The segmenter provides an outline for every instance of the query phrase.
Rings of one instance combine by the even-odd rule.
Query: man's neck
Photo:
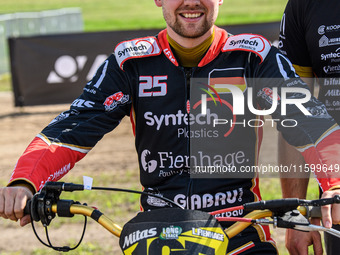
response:
[[[204,41],[200,44],[194,47],[188,48],[186,48],[180,45],[168,35],[167,36],[168,41],[171,46],[173,50],[177,60],[181,66],[188,67],[193,67],[197,66],[204,55],[209,48],[212,43],[214,39],[214,31],[212,35],[211,35]]]
[[[203,35],[201,37],[195,38],[191,38],[183,37],[176,33],[169,27],[167,27],[167,32],[170,37],[178,44],[185,48],[191,48],[195,47],[199,45],[209,38],[213,33],[215,28],[213,27]]]

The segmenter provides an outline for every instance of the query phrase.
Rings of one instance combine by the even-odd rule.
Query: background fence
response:
[[[12,37],[35,36],[33,35],[53,34],[64,33],[81,32],[84,30],[84,26],[82,16],[81,8],[62,8],[64,9],[42,11],[40,12],[29,12],[6,14],[0,15],[0,75],[9,72],[9,53],[7,39]]]
[[[156,35],[160,29],[142,30],[138,30],[97,32],[77,33],[32,36],[30,37],[14,37],[10,38],[11,71],[12,83],[15,99],[15,105],[20,106],[41,105],[50,104],[71,103],[83,90],[84,86],[92,77],[97,69],[113,51],[116,44],[124,40],[151,35]],[[278,38],[279,28],[280,22],[273,22],[271,23],[232,25],[223,27],[233,34],[248,33],[250,32],[263,35],[273,42]]]

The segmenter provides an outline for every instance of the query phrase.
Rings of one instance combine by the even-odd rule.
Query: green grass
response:
[[[1,0],[1,13],[8,13],[32,11],[38,11],[71,7],[81,7],[85,26],[85,31],[100,31],[133,29],[150,28],[161,28],[165,27],[162,15],[161,9],[156,7],[153,0],[108,0],[104,1],[92,0],[15,0]],[[226,0],[220,8],[219,17],[217,21],[217,25],[255,23],[275,21],[280,21],[287,0]],[[128,211],[137,211],[139,202],[139,196],[119,193],[111,193],[95,191],[78,192],[62,195],[66,199],[72,199],[77,201],[86,202],[90,205],[99,206],[107,216],[115,218],[120,218]],[[281,197],[279,179],[271,179],[263,178],[260,183],[262,194],[264,199],[273,199]],[[109,252],[95,243],[87,243],[81,245],[75,254],[104,254]],[[98,185],[109,186],[116,181],[115,176],[102,176],[96,178]],[[10,78],[8,75],[0,77],[0,91],[10,91]],[[318,194],[318,189],[315,181],[311,181],[308,192],[308,198],[317,198]],[[35,249],[34,254],[55,254],[54,252],[46,253],[46,249]],[[64,179],[63,181],[81,182],[81,180],[70,180]],[[140,186],[137,183],[133,188],[139,190]],[[126,183],[128,180],[120,180],[121,183]],[[75,220],[81,222],[81,218]],[[281,254],[287,254],[285,251]]]
[[[1,0],[1,13],[7,13],[33,11],[37,11],[70,7],[80,7],[82,10],[86,31],[115,30],[150,28],[160,28],[165,26],[162,16],[162,12],[160,8],[156,7],[153,0],[123,0],[125,1],[111,0],[102,1],[94,0],[60,0],[56,1],[52,0],[36,0],[32,1],[26,0]],[[287,1],[269,0],[227,0],[220,8],[220,12],[217,24],[223,25],[232,24],[251,23],[272,21],[276,21],[280,20]]]
[[[1,5],[0,14],[23,12],[36,12],[46,10],[74,7],[81,8],[84,21],[84,27],[85,31],[97,31],[126,30],[155,28],[164,28],[165,24],[162,14],[162,10],[155,5],[153,0],[126,0],[122,1],[118,0],[108,0],[104,1],[92,0],[32,0],[0,0]],[[228,0],[220,7],[220,11],[217,23],[219,25],[255,23],[275,21],[280,21],[287,0]],[[11,87],[10,79],[7,77],[0,77],[0,91],[10,91]]]
[[[4,75],[0,75],[0,92],[5,91],[10,91],[11,89],[11,78],[10,74],[2,74]]]
[[[108,254],[112,253],[112,249],[108,246],[103,248],[102,244],[100,244],[93,242],[94,243],[85,242],[87,243],[82,243],[78,248],[70,252],[73,255],[97,255]],[[47,248],[38,248],[40,249],[36,249],[30,254],[33,255],[55,255],[57,251],[49,250],[45,249]],[[69,243],[70,247],[74,247],[74,243]],[[68,253],[63,253],[61,252],[57,254],[66,254]],[[10,255],[14,255],[16,254],[12,254]]]
[[[260,188],[263,201],[264,200],[280,199],[282,196],[280,188],[280,179],[278,178],[262,178],[260,181]],[[317,182],[314,178],[310,178],[310,179],[307,192],[307,199],[318,199],[319,195],[319,190]],[[283,240],[284,240],[281,236],[282,241],[276,240],[277,244],[277,246],[280,255],[287,255],[289,254],[286,248]],[[308,254],[313,254],[312,245],[311,247],[310,245]],[[273,229],[270,231],[274,234],[277,229]]]
[[[86,190],[81,192],[63,192],[61,198],[62,199],[68,199],[81,202],[79,203],[86,203],[90,206],[96,207],[100,210],[106,215],[114,220],[123,218],[128,213],[133,213],[139,210],[139,194],[128,193],[124,192],[116,192],[96,190],[92,190],[90,191]],[[95,182],[93,186],[102,187],[122,187],[121,183],[128,183],[128,189],[140,191],[141,187],[136,176],[136,170],[126,170],[126,175],[123,176],[122,175],[118,182],[116,176],[112,174],[105,174],[105,173],[95,177]],[[67,182],[78,183],[82,183],[82,177],[69,176],[67,175],[60,181]],[[79,217],[77,221],[79,222],[83,221],[82,217]],[[130,176],[130,173],[134,173],[134,177]],[[121,222],[120,224],[125,223]]]
[[[280,188],[280,179],[278,178],[263,178],[260,180],[260,184],[262,199],[267,200],[277,199],[282,198],[282,196]],[[318,199],[319,197],[319,190],[317,182],[315,178],[310,178],[310,179],[307,192],[307,199]]]

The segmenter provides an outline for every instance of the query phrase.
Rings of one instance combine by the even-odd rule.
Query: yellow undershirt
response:
[[[168,41],[174,51],[174,53],[179,64],[184,67],[193,67],[198,66],[199,63],[202,58],[214,40],[215,30],[214,30],[213,34],[203,42],[200,44],[192,48],[186,48],[180,45],[176,42],[168,35],[167,36]]]

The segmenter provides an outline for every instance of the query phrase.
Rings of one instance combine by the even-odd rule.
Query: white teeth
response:
[[[182,15],[186,18],[196,18],[200,16],[202,14],[198,13],[185,13]]]

